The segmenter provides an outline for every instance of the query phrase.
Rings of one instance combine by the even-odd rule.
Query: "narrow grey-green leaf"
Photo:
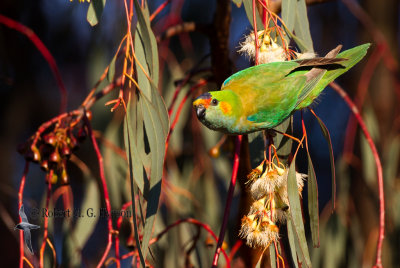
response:
[[[319,216],[318,193],[318,187],[315,172],[311,158],[307,148],[308,166],[308,208],[310,220],[310,226],[312,237],[314,247],[319,247],[320,244],[319,239]]]
[[[246,14],[249,21],[253,28],[254,28],[253,19],[253,13],[252,0],[243,0],[243,2]],[[257,31],[263,30],[264,28],[262,20],[257,9],[257,7],[255,7],[256,9],[255,15],[256,14]]]
[[[136,201],[135,192],[134,188],[135,189],[132,165],[133,165],[133,161],[131,160],[135,157],[132,154],[131,148],[129,145],[127,149],[128,162],[130,167],[129,171],[130,179],[131,197],[132,205],[131,204],[132,210],[132,216],[134,228],[135,239],[139,256],[141,265],[142,268],[146,268],[145,259],[142,250],[140,246],[139,232],[138,229],[136,213],[136,208],[135,199]],[[126,127],[125,130],[127,143],[130,144],[131,142],[130,131],[129,127]],[[129,119],[128,114],[125,118],[125,126],[129,126],[128,121]]]
[[[232,0],[232,1],[239,9],[241,7],[243,0]]]
[[[307,9],[306,5],[305,0],[300,0],[297,2],[296,15],[297,13],[296,18],[294,26],[294,30],[296,34],[296,36],[303,40],[304,44],[306,45],[306,49],[301,51],[306,52],[314,52],[312,39],[311,37],[310,30],[307,13]]]
[[[92,0],[89,6],[87,14],[87,20],[91,26],[95,26],[99,21],[102,15],[104,7],[106,3],[106,0]]]
[[[320,118],[314,113],[313,113],[317,120],[320,126],[322,133],[326,140],[327,141],[329,150],[331,167],[332,181],[332,210],[336,209],[335,208],[336,198],[336,186],[335,167],[334,158],[333,149],[329,132],[327,128]]]
[[[147,201],[146,217],[142,243],[142,250],[145,258],[148,250],[148,245],[151,235],[155,218],[158,208],[159,200],[161,193],[161,183],[163,168],[165,149],[166,136],[162,126],[163,126],[157,110],[147,98],[141,98],[142,102],[143,115],[147,137],[148,138],[151,154],[151,167],[150,186],[149,195]]]
[[[138,84],[141,91],[147,98],[151,100],[151,83],[145,74],[150,75],[149,67],[147,63],[146,58],[145,50],[146,44],[143,36],[139,30],[139,26],[138,27],[135,36],[134,44],[135,52],[136,57],[137,61],[135,61]],[[142,65],[143,69],[140,67]],[[139,21],[138,24],[139,25]]]
[[[271,243],[269,247],[270,257],[270,262],[271,268],[273,268],[277,267],[276,259],[276,255],[274,243]]]
[[[297,0],[282,0],[282,10],[281,12],[282,16],[282,20],[284,21],[287,28],[289,32],[292,32],[294,28],[295,20],[296,16],[297,4]]]
[[[108,187],[109,187],[110,202],[114,209],[120,208],[120,204],[125,200],[129,199],[129,193],[125,186],[127,172],[128,168],[127,161],[123,157],[118,154],[109,146],[105,143],[102,143],[102,154],[104,157],[104,164]],[[104,138],[109,141],[116,146],[120,147],[122,142],[121,139],[121,130],[122,120],[118,116],[114,116],[104,132]]]
[[[287,229],[289,245],[293,262],[296,268],[298,268],[298,264],[296,247],[295,238],[296,240],[293,229],[292,220],[289,218],[287,222]]]
[[[128,159],[131,157],[132,161],[129,165],[130,172],[132,172],[132,177],[134,181],[139,188],[142,193],[144,192],[144,186],[147,182],[147,178],[144,176],[143,172],[144,166],[142,161],[141,154],[138,150],[138,144],[143,144],[143,139],[136,144],[137,129],[137,125],[143,126],[143,119],[137,121],[136,110],[137,102],[135,101],[137,96],[133,93],[132,99],[128,103],[126,116],[126,120],[124,122],[124,138],[126,154]],[[132,102],[136,105],[133,108],[131,102]]]
[[[304,263],[306,267],[311,267],[311,262],[308,249],[307,241],[305,235],[304,225],[302,215],[302,211],[300,201],[298,188],[297,183],[295,165],[295,157],[290,166],[288,174],[288,193],[290,208],[290,212],[293,223],[294,231],[296,235],[305,263]]]
[[[147,63],[150,72],[148,73],[153,80],[156,85],[158,82],[158,56],[153,54],[154,51],[157,51],[156,46],[156,41],[153,33],[150,26],[149,13],[148,7],[147,5],[147,1],[144,2],[144,8],[142,9],[139,4],[137,0],[135,0],[134,3],[137,16],[137,26],[136,31],[140,33],[145,55],[145,59]],[[156,73],[156,77],[157,75],[156,82],[154,76]],[[144,62],[141,62],[143,67]],[[157,66],[154,65],[156,61]]]

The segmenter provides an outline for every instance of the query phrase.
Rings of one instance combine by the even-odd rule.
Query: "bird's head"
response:
[[[204,125],[213,130],[221,131],[227,133],[232,133],[231,129],[235,124],[237,119],[238,119],[236,115],[241,108],[240,102],[237,97],[235,93],[229,90],[224,90],[222,91],[214,91],[205,93],[196,98],[193,103],[193,106],[196,112],[197,117]]]

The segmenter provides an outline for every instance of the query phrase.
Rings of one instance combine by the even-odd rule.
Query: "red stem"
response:
[[[243,244],[243,240],[239,239],[240,240],[237,240],[231,250],[231,251],[229,255],[229,260],[232,261],[235,255],[240,248]]]
[[[120,267],[120,261],[121,259],[119,249],[120,244],[119,243],[119,235],[118,233],[115,237],[115,251],[117,267]],[[123,219],[122,215],[120,215],[117,221],[117,226],[116,230],[119,231],[122,223]],[[132,201],[129,201],[122,206],[121,211],[126,211],[128,207],[132,205]],[[135,216],[134,214],[133,216]]]
[[[43,239],[40,251],[40,262],[39,267],[43,268],[44,266],[44,254],[45,248],[47,241],[46,242],[48,235],[48,218],[46,215],[44,218],[44,232]],[[51,192],[51,182],[53,175],[54,170],[52,168],[47,175],[46,181],[47,179],[47,186],[46,203],[45,207],[46,211],[48,211],[50,198]]]
[[[379,234],[377,246],[375,267],[382,267],[382,260],[381,262],[383,239],[384,239],[385,215],[384,191],[383,176],[382,167],[378,152],[373,141],[363,120],[355,103],[351,100],[347,94],[339,85],[334,82],[330,83],[330,85],[345,101],[348,105],[356,118],[360,126],[371,149],[375,162],[377,170],[377,176],[379,192],[379,205],[380,209]]]
[[[111,214],[111,207],[109,197],[108,189],[105,177],[103,159],[94,134],[91,127],[90,123],[86,116],[84,116],[84,120],[88,129],[89,135],[93,144],[94,149],[96,153],[98,161],[100,177],[104,194],[104,197],[108,214],[108,243],[105,251],[100,261],[97,266],[98,268],[102,266],[105,261],[108,254],[111,248],[112,244],[112,234],[113,232]]]
[[[157,241],[171,229],[176,226],[177,226],[182,223],[186,223],[185,222],[194,224],[199,226],[206,230],[214,239],[217,243],[217,237],[210,227],[208,225],[201,222],[195,219],[191,218],[186,218],[188,219],[181,219],[168,226],[154,238],[149,242],[150,245],[156,242]],[[229,257],[224,249],[221,249],[222,252],[226,260],[228,268],[229,267],[230,267]]]
[[[224,215],[222,224],[215,253],[214,255],[212,267],[217,267],[219,256],[224,238],[225,232],[227,225],[234,192],[234,190],[236,183],[238,169],[239,165],[240,151],[242,139],[242,135],[238,135],[236,138],[235,151],[233,167],[231,180],[228,192],[228,195],[224,212]]]
[[[27,175],[29,170],[29,161],[26,161],[24,170],[23,175],[21,179],[20,186],[18,194],[18,212],[19,210],[23,204],[23,194],[26,178]],[[22,268],[23,268],[24,254],[24,243],[23,232],[24,231],[20,230],[19,235],[19,243],[20,241],[19,248],[20,252],[19,267]],[[22,221],[21,217],[19,217],[20,222]]]
[[[171,1],[172,0],[167,0],[159,6],[153,13],[152,15],[151,13],[150,19],[149,17],[150,22],[166,7]]]
[[[367,93],[369,84],[373,74],[377,66],[385,52],[386,48],[386,44],[378,44],[378,45],[373,52],[365,66],[362,73],[359,83],[358,82],[357,95],[355,101],[357,108],[361,110],[363,104]],[[356,119],[352,116],[350,116],[347,126],[346,131],[344,146],[344,154],[347,155],[353,153],[354,140],[356,132]]]
[[[40,39],[31,29],[24,25],[3,15],[0,15],[0,23],[25,35],[36,47],[45,59],[47,62],[55,77],[61,93],[61,98],[60,113],[64,113],[67,109],[67,91],[62,80],[60,73],[54,58],[50,52]]]
[[[255,65],[258,65],[258,54],[259,56],[258,49],[259,48],[258,39],[257,25],[256,16],[256,7],[255,0],[252,0],[253,16],[254,33],[255,41]]]
[[[196,85],[192,86],[185,96],[181,101],[176,113],[175,117],[171,125],[170,130],[167,137],[166,142],[166,151],[167,151],[169,140],[172,133],[177,123],[182,109],[186,101],[190,95],[191,94],[197,89],[207,84],[207,81],[205,80],[200,80]],[[172,108],[174,107],[171,107],[171,112],[172,114]],[[169,114],[170,117],[172,115],[170,114]]]

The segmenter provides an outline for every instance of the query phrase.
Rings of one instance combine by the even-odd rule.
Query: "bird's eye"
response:
[[[218,105],[218,100],[217,99],[213,99],[211,102],[213,106],[214,106]]]

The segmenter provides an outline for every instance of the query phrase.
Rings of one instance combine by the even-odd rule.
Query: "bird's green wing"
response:
[[[221,90],[228,89],[235,91],[240,91],[241,87],[245,84],[252,84],[261,86],[278,81],[282,79],[286,76],[292,71],[300,65],[297,61],[286,61],[284,62],[273,62],[265,64],[258,65],[245,69],[234,74],[224,81]]]
[[[328,84],[341,75],[346,72],[362,59],[365,55],[370,45],[371,44],[367,43],[350,49],[338,54],[336,58],[343,58],[348,59],[339,64],[343,67],[332,66],[328,67],[326,71],[322,77],[318,76],[313,81],[307,82],[307,84],[300,94],[298,100],[296,109],[301,109],[306,107],[310,105],[319,95]],[[305,71],[299,71],[299,74],[301,74]],[[293,72],[297,74],[297,71]]]
[[[306,83],[306,77],[302,75],[301,76],[287,77],[279,81],[267,85],[263,88],[255,89],[258,96],[257,98],[253,99],[253,104],[254,112],[248,115],[247,119],[252,122],[258,124],[262,124],[266,127],[273,127],[279,124],[291,114],[296,105],[299,93]]]

